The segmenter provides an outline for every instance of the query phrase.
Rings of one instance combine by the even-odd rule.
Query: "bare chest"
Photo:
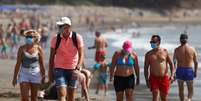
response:
[[[155,62],[153,61],[162,62],[166,61],[166,59],[167,55],[163,52],[155,52],[151,54],[150,57],[150,61]]]

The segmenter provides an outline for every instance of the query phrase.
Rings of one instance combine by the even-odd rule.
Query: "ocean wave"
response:
[[[104,36],[105,38],[114,40],[115,41],[111,43],[110,42],[111,46],[121,48],[122,45],[125,40],[131,40],[133,44],[133,48],[135,49],[139,49],[150,50],[151,48],[149,42],[150,39],[148,38],[150,37],[144,36],[136,38],[133,38],[131,34],[129,33],[121,34],[117,34],[113,32],[114,33],[110,33],[104,34]],[[162,47],[167,49],[171,51],[173,51],[175,47],[176,49],[177,45],[172,43],[162,43],[161,45]]]

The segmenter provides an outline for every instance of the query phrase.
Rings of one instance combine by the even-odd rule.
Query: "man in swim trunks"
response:
[[[170,86],[170,78],[173,78],[173,64],[171,60],[167,50],[163,48],[160,47],[160,45],[161,39],[159,35],[153,35],[150,42],[152,49],[148,52],[147,52],[145,56],[144,73],[146,81],[147,87],[151,89],[153,98],[152,97],[152,101],[158,101],[158,94],[160,94],[161,101],[167,101],[167,97]],[[171,75],[169,79],[168,72],[168,65],[169,63]]]
[[[179,92],[180,101],[184,101],[184,82],[186,82],[188,90],[188,100],[186,101],[191,101],[193,94],[193,80],[197,75],[198,63],[196,50],[187,43],[188,39],[188,35],[186,34],[181,34],[180,39],[180,41],[181,45],[175,49],[174,54],[173,60],[174,62],[175,67],[177,67],[176,72],[176,79],[178,80]]]
[[[88,49],[92,49],[96,48],[95,61],[97,62],[101,62],[105,60],[106,56],[106,51],[107,43],[105,38],[101,36],[101,33],[97,31],[95,34],[96,36],[96,38],[93,46],[89,47],[88,48]]]

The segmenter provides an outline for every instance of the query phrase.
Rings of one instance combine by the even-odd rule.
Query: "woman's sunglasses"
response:
[[[35,38],[32,36],[26,36],[26,38]]]

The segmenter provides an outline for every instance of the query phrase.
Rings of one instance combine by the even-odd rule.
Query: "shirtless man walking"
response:
[[[95,61],[99,63],[99,62],[103,62],[105,60],[106,54],[106,47],[108,46],[106,41],[104,37],[102,37],[100,32],[96,31],[98,32],[95,32],[96,38],[93,46],[87,48],[90,49],[94,49],[95,48],[96,49],[95,60]]]
[[[188,35],[186,34],[181,34],[180,39],[180,41],[181,45],[175,49],[174,54],[173,60],[174,62],[175,67],[177,67],[176,72],[176,79],[178,80],[179,92],[180,101],[184,101],[184,82],[186,82],[188,90],[188,100],[186,101],[191,101],[193,94],[193,80],[197,75],[198,63],[196,50],[187,43],[188,39]]]
[[[160,47],[160,45],[161,39],[159,35],[153,35],[150,42],[151,46],[153,49],[146,53],[145,58],[144,70],[144,74],[146,81],[147,87],[151,89],[153,98],[152,97],[152,101],[158,101],[158,95],[160,94],[161,101],[167,101],[167,97],[170,86],[170,78],[173,78],[173,64],[168,53],[166,49]],[[170,67],[171,76],[169,78],[168,73],[168,63]]]

